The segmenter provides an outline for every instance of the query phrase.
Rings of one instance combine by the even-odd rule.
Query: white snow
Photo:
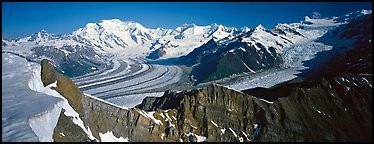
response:
[[[35,63],[28,62],[23,58],[3,52],[2,79],[3,86],[2,87],[2,137],[3,141],[52,141],[53,130],[56,125],[63,105],[63,101],[61,98],[51,97],[48,92],[44,93],[33,91],[36,89],[40,89],[44,88],[40,80],[37,80],[38,73],[40,79],[40,65]],[[56,83],[52,83],[44,89],[49,89],[56,86]]]
[[[213,121],[211,121],[212,124],[218,128],[218,125]]]
[[[259,125],[255,123],[254,125],[254,129],[256,129],[258,126]]]
[[[222,128],[224,129],[221,129],[221,135],[224,134],[225,134],[226,128]]]
[[[195,135],[197,139],[197,142],[202,142],[206,140],[206,137],[197,135]]]
[[[60,114],[62,107],[63,102],[59,102],[55,104],[55,105],[52,109],[33,117],[28,120],[30,126],[35,133],[39,138],[39,141],[42,142],[52,142],[52,138],[54,129],[56,127]]]
[[[143,115],[145,117],[150,119],[155,123],[159,125],[163,125],[162,121],[155,118],[153,115],[155,112],[156,111],[146,112],[144,110],[136,109],[139,114]]]
[[[195,129],[197,129],[197,127],[190,124],[191,127]]]
[[[372,83],[371,85],[370,83],[367,79],[363,77],[362,80],[366,82],[368,84],[369,84],[370,87],[372,87]]]
[[[60,134],[61,136],[65,136],[65,134],[61,133]]]
[[[163,140],[165,136],[165,133],[162,133],[161,136],[162,141]]]
[[[169,117],[168,113],[165,113],[165,114],[167,118],[167,120],[171,121],[173,120]]]
[[[246,137],[247,141],[250,141],[250,139],[249,139],[247,134],[243,131],[242,132],[245,137]]]
[[[270,104],[273,104],[273,102],[268,101],[264,99],[258,98],[260,100]]]
[[[193,133],[189,132],[191,133],[185,134],[188,136],[192,135],[197,138],[197,142],[204,142],[206,139],[206,137],[197,135]]]
[[[239,136],[234,132],[236,131],[233,131],[230,127],[229,129],[233,134],[236,138],[237,137]]]
[[[39,68],[33,70],[33,75],[31,79],[29,81],[29,85],[30,89],[35,91],[47,94],[55,97],[62,98],[64,101],[62,107],[65,111],[64,114],[69,117],[72,117],[73,123],[77,125],[82,128],[82,129],[87,135],[91,140],[97,140],[87,128],[85,127],[83,122],[79,116],[79,114],[72,108],[68,102],[68,100],[59,94],[57,91],[50,89],[51,86],[57,86],[55,81],[52,85],[48,85],[47,87],[43,87],[43,84],[41,80],[41,74],[40,65]]]
[[[49,95],[31,90],[28,84],[33,75],[32,70],[40,68],[40,65],[35,63],[29,62],[25,59],[15,55],[7,53],[2,53],[2,142],[33,141],[52,141],[53,129],[57,123],[62,103],[62,99],[49,96]]]
[[[173,114],[172,117],[174,120],[178,120],[177,119]]]
[[[163,113],[160,113],[160,115],[162,118],[166,118],[165,117]]]
[[[118,138],[113,135],[112,131],[108,131],[105,133],[99,133],[99,135],[102,143],[103,142],[129,142],[129,140],[126,136],[126,138],[120,137]]]

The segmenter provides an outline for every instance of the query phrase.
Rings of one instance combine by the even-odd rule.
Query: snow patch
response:
[[[230,127],[229,129],[233,134],[236,138],[237,137],[239,136],[234,132],[236,131],[233,131]]]
[[[161,139],[163,140],[165,136],[165,134],[163,132],[161,135]]]
[[[257,98],[260,100],[270,104],[272,104],[274,103],[261,98]]]
[[[154,122],[159,125],[163,125],[162,121],[155,118],[153,115],[155,112],[156,111],[146,112],[144,110],[136,109],[137,111],[138,112],[145,117],[150,119],[154,121],[152,122]]]
[[[113,135],[112,131],[108,131],[105,133],[99,133],[99,135],[102,143],[103,142],[129,142],[129,140],[127,136],[126,138],[120,137],[118,138]]]
[[[219,130],[221,131],[221,135],[224,134],[225,134],[226,129],[224,128]]]
[[[186,134],[187,136],[191,136],[192,135],[197,138],[197,142],[203,142],[207,139],[206,138],[205,136],[200,136],[190,132],[191,133]]]
[[[247,134],[243,131],[242,132],[245,137],[246,137],[247,141],[250,141],[250,139],[249,139]]]
[[[215,122],[211,121],[212,124],[218,128],[218,126]]]

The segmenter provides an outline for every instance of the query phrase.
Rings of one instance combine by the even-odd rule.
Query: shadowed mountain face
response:
[[[354,45],[335,46],[331,51],[318,53],[317,57],[305,63],[310,68],[299,75],[303,78],[302,82],[295,80],[280,84],[269,89],[263,88],[259,88],[244,90],[244,92],[257,97],[280,103],[284,109],[284,114],[285,118],[281,123],[287,123],[291,121],[297,123],[302,124],[304,128],[308,129],[308,136],[303,140],[318,141],[372,141],[372,53],[371,34],[367,34],[364,30],[371,30],[371,14],[367,17],[363,17],[344,27],[340,27],[335,30],[341,30],[336,37],[337,39],[348,40],[345,38],[350,38],[355,37]],[[274,138],[270,132],[264,132],[263,140]],[[305,133],[292,127],[284,133],[292,131],[292,133]],[[291,103],[284,103],[285,99],[291,101]],[[350,24],[359,24],[354,27]],[[315,115],[316,111],[318,115]]]
[[[368,14],[357,18],[350,23],[340,26],[333,30],[329,32],[322,37],[317,40],[320,42],[333,46],[333,48],[329,51],[325,51],[317,53],[316,57],[308,61],[304,61],[304,66],[309,68],[301,72],[298,76],[311,79],[318,78],[322,76],[331,75],[335,75],[340,72],[347,71],[354,73],[372,73],[372,14]]]

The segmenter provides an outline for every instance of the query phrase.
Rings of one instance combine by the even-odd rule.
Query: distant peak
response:
[[[361,13],[366,15],[367,14],[371,14],[372,12],[372,10],[366,10],[364,9],[360,11]]]
[[[213,23],[213,24],[210,25],[216,27],[222,26],[222,25],[217,23]]]
[[[313,12],[311,15],[312,18],[315,19],[321,19],[322,18],[320,13],[317,12]]]
[[[140,24],[134,21],[129,20],[127,21],[122,21],[119,19],[111,19],[107,20],[100,20],[102,21],[98,24],[103,25],[103,24],[105,25],[109,24],[110,25],[140,25]]]
[[[259,30],[265,30],[265,29],[260,23],[255,29],[256,31]]]
[[[100,22],[104,23],[108,22],[113,23],[121,23],[122,21],[118,19],[111,19],[109,20],[103,20]]]
[[[197,26],[194,24],[188,24],[186,23],[181,26],[183,27],[188,27]]]
[[[250,30],[250,28],[246,26],[241,28],[243,30]]]
[[[39,32],[42,33],[47,33],[47,31],[43,29]]]
[[[289,27],[289,25],[287,24],[277,23],[279,24],[275,25],[275,28],[280,28]]]
[[[96,27],[97,25],[97,23],[87,23],[86,26],[86,28]]]
[[[310,21],[312,19],[310,17],[306,16],[305,15],[304,21]]]
[[[47,35],[48,34],[46,30],[43,29],[39,31],[34,33],[33,35],[39,35],[39,34],[43,35]]]

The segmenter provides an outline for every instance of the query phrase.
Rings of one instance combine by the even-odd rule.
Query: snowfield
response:
[[[29,86],[29,83],[33,83],[31,79],[33,76],[33,70],[40,68],[39,64],[28,62],[23,58],[12,54],[4,53],[2,55],[2,142],[13,141],[52,141],[53,130],[57,123],[62,106],[63,99],[51,96],[45,93],[33,91]]]
[[[113,135],[112,131],[108,131],[107,133],[99,133],[99,135],[102,143],[103,142],[129,142],[129,140],[126,136],[126,138],[120,137],[118,138]]]
[[[38,64],[26,61],[26,59],[7,53],[3,53],[3,63],[2,80],[3,84],[2,88],[3,92],[2,97],[2,130],[3,136],[2,134],[3,141],[34,141],[51,142],[53,141],[52,137],[54,128],[57,124],[61,110],[65,110],[64,114],[67,116],[72,117],[73,123],[81,127],[91,140],[97,140],[92,134],[89,128],[85,127],[83,122],[80,118],[78,113],[71,107],[67,100],[56,91],[51,89],[51,87],[57,87],[57,81],[45,87],[43,85],[41,78],[41,66]]]

